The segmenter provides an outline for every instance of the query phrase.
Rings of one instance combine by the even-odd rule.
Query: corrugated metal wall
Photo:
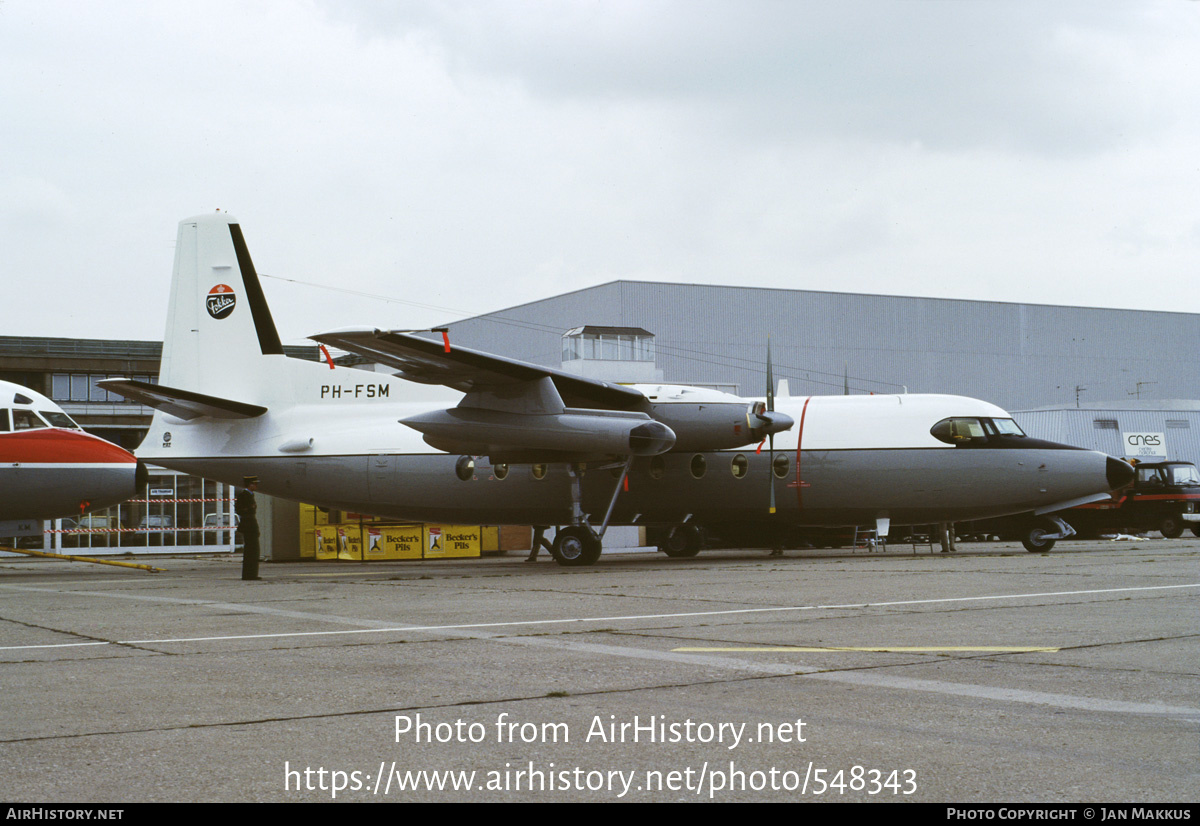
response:
[[[656,334],[657,362],[668,382],[735,382],[746,395],[763,394],[766,339],[770,333],[776,378],[789,378],[793,394],[841,393],[846,372],[852,392],[912,392],[961,394],[989,400],[1009,409],[1075,403],[1077,386],[1081,401],[1121,399],[1141,389],[1142,398],[1200,398],[1200,315],[789,290],[616,281],[449,325],[459,343],[551,366],[560,365],[560,335],[568,329],[586,324],[642,327]]]
[[[1166,459],[1189,461],[1200,464],[1200,411],[1168,410],[1073,409],[1014,412],[1014,418],[1030,436],[1102,451],[1114,456],[1126,456],[1122,441],[1123,433],[1162,433],[1165,438]]]

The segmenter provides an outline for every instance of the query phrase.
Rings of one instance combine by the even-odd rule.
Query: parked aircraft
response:
[[[118,446],[85,432],[54,402],[33,390],[10,382],[0,381],[0,520],[39,520],[79,515],[82,511],[116,504],[132,497],[136,491],[139,466],[134,456]]]
[[[238,223],[219,212],[180,222],[159,385],[127,379],[105,380],[102,386],[158,409],[138,455],[143,461],[230,483],[255,474],[264,493],[323,506],[405,520],[449,523],[558,525],[552,554],[563,564],[589,564],[599,557],[604,530],[617,523],[668,526],[687,540],[692,524],[824,526],[914,524],[1025,512],[1047,512],[1102,498],[1131,479],[1131,467],[1103,454],[1027,438],[1002,408],[966,397],[913,395],[779,398],[774,404],[693,387],[614,385],[405,333],[356,328],[315,335],[313,340],[365,356],[398,372],[393,376],[286,357]],[[441,406],[413,401],[414,383],[444,385],[455,396]]]

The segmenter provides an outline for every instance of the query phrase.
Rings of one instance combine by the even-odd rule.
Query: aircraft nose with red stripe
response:
[[[49,519],[77,515],[83,511],[114,505],[135,496],[140,468],[135,456],[118,446],[85,432],[59,407],[43,395],[16,384],[0,381],[0,520],[21,519]]]

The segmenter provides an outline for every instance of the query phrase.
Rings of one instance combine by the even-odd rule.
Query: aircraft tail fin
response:
[[[164,338],[160,378],[162,385],[222,398],[253,399],[259,395],[255,386],[261,370],[247,369],[248,363],[266,356],[283,356],[283,348],[237,219],[222,212],[185,219],[179,225],[166,332]]]

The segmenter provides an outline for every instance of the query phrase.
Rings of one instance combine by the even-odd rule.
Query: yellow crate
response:
[[[426,525],[425,530],[424,558],[450,558],[479,557],[481,545],[481,526],[437,525]]]
[[[500,551],[500,528],[497,526],[481,526],[481,553],[490,553]]]
[[[379,536],[373,548],[369,548],[368,559],[421,559],[424,540],[424,532],[421,525],[380,525],[371,527],[372,532],[378,530]]]
[[[314,555],[317,560],[330,560],[338,558],[337,526],[323,525],[314,528]]]
[[[301,558],[314,558],[317,544],[313,538],[316,527],[315,518],[316,510],[314,506],[300,504],[299,509],[299,536],[308,539],[300,542],[299,554]]]
[[[353,560],[357,561],[363,559],[363,531],[358,523],[352,524],[341,524],[336,527],[338,553],[336,557],[340,560]]]

